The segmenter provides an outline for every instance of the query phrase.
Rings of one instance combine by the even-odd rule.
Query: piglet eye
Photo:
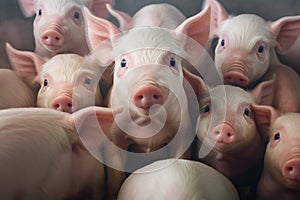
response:
[[[87,78],[89,77],[85,78],[85,82],[84,80],[85,84],[90,85],[92,81],[91,78]]]
[[[48,86],[48,79],[44,79],[43,85],[44,87]]]
[[[121,61],[121,66],[122,68],[126,67],[126,63],[127,65],[126,60],[126,59],[123,58]]]
[[[279,132],[274,135],[274,140],[279,140],[280,138],[280,133]]]
[[[245,108],[244,111],[244,115],[249,117],[250,115],[250,109],[249,108]]]
[[[225,39],[222,39],[220,44],[221,44],[222,47],[226,46],[225,45]]]
[[[79,19],[80,15],[78,11],[75,11],[74,13],[74,17],[75,19]]]
[[[172,56],[170,59],[170,65],[171,67],[175,67],[176,66],[176,62],[174,58]]]
[[[38,11],[38,15],[41,16],[42,14],[42,9],[39,9]]]
[[[263,45],[260,45],[258,48],[258,53],[263,53],[265,48]]]
[[[203,113],[207,113],[210,112],[210,105],[206,105],[203,109]]]

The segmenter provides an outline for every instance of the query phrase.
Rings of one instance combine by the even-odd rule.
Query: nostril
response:
[[[229,137],[231,137],[232,136],[230,132],[228,132],[227,135]]]

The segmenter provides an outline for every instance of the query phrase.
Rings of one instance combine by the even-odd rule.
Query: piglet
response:
[[[137,27],[154,26],[163,28],[174,29],[187,18],[175,7],[169,4],[165,3],[161,3],[159,4],[150,4],[143,7],[135,13],[132,17],[126,13],[113,9],[108,3],[107,8],[110,14],[117,18],[120,25],[119,29],[122,31],[126,31],[133,28]]]
[[[19,78],[15,72],[9,69],[0,69],[0,109],[12,108],[23,107],[32,107],[36,106],[36,96],[34,90],[26,84]]]
[[[251,104],[258,104],[263,97],[272,96],[271,92],[274,80],[261,83],[250,92],[248,92],[239,87],[227,85],[219,85],[215,87],[208,88],[202,79],[186,71],[184,76],[190,76],[188,79],[197,92],[199,100],[199,115],[196,133],[197,133],[196,146],[197,146],[196,159],[211,166],[219,171],[231,180],[237,185],[244,185],[251,184],[256,181],[251,177],[247,181],[245,178],[249,172],[254,171],[257,177],[259,174],[259,167],[262,163],[264,152],[264,142],[260,133],[257,128],[254,120],[255,116],[251,108]]]
[[[294,70],[280,62],[274,50],[279,49],[284,50],[289,48],[296,39],[300,29],[300,16],[283,17],[273,22],[269,23],[257,15],[251,14],[243,14],[230,17],[220,3],[215,0],[207,0],[205,5],[210,5],[212,8],[212,16],[211,37],[216,35],[220,38],[215,49],[215,59],[216,67],[223,76],[224,83],[239,86],[243,88],[252,88],[260,82],[264,80],[270,80],[276,75],[274,99],[269,103],[282,112],[300,112],[300,93],[298,87],[300,84],[300,77]]]
[[[111,92],[108,96],[108,107],[123,106],[125,110],[117,117],[109,135],[110,141],[107,145],[105,157],[108,161],[109,198],[115,198],[122,182],[125,178],[125,172],[130,172],[153,161],[161,158],[186,156],[191,157],[188,153],[184,154],[188,149],[193,139],[194,127],[188,111],[187,96],[183,87],[183,75],[181,62],[183,58],[194,53],[193,44],[201,47],[206,45],[209,32],[210,9],[206,8],[196,15],[183,21],[176,29],[171,30],[153,26],[137,27],[123,33],[109,21],[93,16],[86,8],[87,29],[88,36],[92,47],[95,51],[106,49],[106,53],[98,53],[99,59],[103,61],[103,55],[108,57],[108,62],[115,61],[114,78]],[[191,42],[192,38],[195,43]]]
[[[85,107],[93,105],[102,105],[102,98],[98,84],[102,69],[93,60],[92,56],[83,57],[76,54],[60,54],[55,56],[48,60],[45,59],[33,52],[20,51],[15,49],[8,44],[7,45],[7,51],[17,74],[22,78],[25,83],[33,88],[38,84],[40,85],[39,91],[37,97],[37,106],[49,108],[71,113]]]
[[[265,155],[263,172],[257,186],[257,199],[293,199],[295,200],[300,198],[300,129],[298,125],[300,122],[300,113],[292,113],[280,114],[277,110],[270,106],[261,106],[255,105],[253,108],[258,126],[268,142]]]
[[[24,15],[28,17],[37,14],[33,23],[33,32],[35,40],[35,52],[39,55],[43,57],[49,58],[57,54],[64,53],[75,53],[83,56],[90,52],[86,40],[84,28],[85,24],[81,9],[85,6],[89,8],[94,14],[100,17],[105,17],[107,13],[105,5],[107,3],[111,4],[113,0],[84,0],[80,1],[76,0],[19,0],[20,7],[22,8]]]
[[[125,200],[132,199],[130,200],[149,199],[171,199],[178,200],[187,199],[191,200],[204,199],[216,200],[223,199],[238,200],[239,198],[238,194],[235,188],[229,180],[219,172],[208,166],[199,162],[181,159],[169,159],[157,161],[138,170],[137,170],[126,179],[121,188],[118,197],[119,200]]]
[[[87,150],[84,145],[85,142],[92,142],[87,138],[93,138],[93,144],[100,149],[104,136],[104,130],[109,130],[113,120],[113,113],[111,109],[98,107],[89,107],[72,114],[67,113],[45,108],[24,108],[6,109],[0,111],[0,198],[8,200],[13,199],[24,199],[28,200],[37,199],[104,199],[105,195],[105,173],[103,164],[94,158]]]

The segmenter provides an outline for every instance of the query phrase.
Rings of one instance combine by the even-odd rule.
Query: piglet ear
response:
[[[300,32],[300,14],[299,16],[295,16],[285,17],[281,18],[276,21],[272,22],[270,25],[270,29],[276,38],[277,46],[276,45],[277,50],[282,52],[287,50],[293,45],[297,38]]]
[[[193,90],[193,91],[196,96],[198,100],[198,101],[202,98],[204,94],[208,93],[208,87],[204,81],[203,79],[196,75],[191,73],[187,69],[183,68],[183,74],[185,79],[190,85]],[[184,87],[187,88],[189,87]],[[191,91],[187,92],[188,93]]]
[[[265,140],[268,141],[269,136],[270,128],[272,124],[280,115],[278,111],[274,108],[272,106],[268,106],[256,105],[252,104],[251,107],[252,112],[253,112],[256,124],[260,133]]]
[[[35,0],[18,0],[19,5],[25,17],[30,17],[34,15],[35,13]]]
[[[272,105],[272,104],[274,97],[275,90],[274,85],[275,79],[276,81],[276,77],[274,74],[272,79],[267,81],[263,81],[256,86],[255,88],[250,91],[250,93],[254,99],[257,104],[266,105]]]
[[[214,0],[205,0],[203,4],[203,8],[204,7],[210,6],[211,8],[211,21],[210,30],[210,34],[209,38],[211,39],[214,38],[215,35],[217,35],[219,27],[220,27],[222,22],[227,19],[228,19],[229,15],[227,13],[225,9],[218,1]]]
[[[193,39],[194,40],[203,47],[206,47],[208,40],[209,36],[210,24],[210,19],[211,11],[210,7],[206,7],[206,8],[197,14],[187,19],[183,22],[176,28],[176,32],[187,35],[188,37]],[[185,47],[188,48],[190,47]]]
[[[88,7],[95,16],[104,18],[105,17],[107,16],[108,12],[106,5],[107,4],[111,5],[113,4],[113,0],[85,0],[86,2],[87,7]]]
[[[81,141],[87,150],[98,159],[100,159],[98,154],[101,146],[106,137],[109,133],[112,126],[114,122],[114,115],[121,111],[118,109],[114,110],[110,108],[93,106],[91,107],[84,108],[70,115],[69,121],[74,124],[75,129],[76,129]]]
[[[99,18],[94,15],[90,12],[88,8],[84,7],[84,12],[86,21],[87,33],[89,42],[89,46],[90,44],[92,50],[93,50],[103,42],[106,41],[111,41],[112,37],[113,37],[120,33],[119,29],[113,24],[107,20],[102,18]]]
[[[6,43],[6,50],[11,63],[17,75],[21,77],[25,83],[27,83],[29,86],[34,87],[38,82],[38,74],[42,67],[42,66],[45,62],[45,60],[36,54],[36,53],[28,51],[22,51],[14,49],[9,43]]]
[[[107,7],[108,10],[111,15],[115,17],[118,21],[120,26],[119,27],[120,30],[123,31],[128,29],[129,28],[129,24],[131,21],[132,17],[126,13],[118,10],[113,9],[111,5],[108,4]]]

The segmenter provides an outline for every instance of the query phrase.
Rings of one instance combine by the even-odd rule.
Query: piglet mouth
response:
[[[246,88],[249,83],[249,74],[244,65],[238,64],[234,64],[236,65],[233,65],[229,68],[228,69],[223,71],[223,75],[224,83],[227,84],[237,86],[244,88]]]

